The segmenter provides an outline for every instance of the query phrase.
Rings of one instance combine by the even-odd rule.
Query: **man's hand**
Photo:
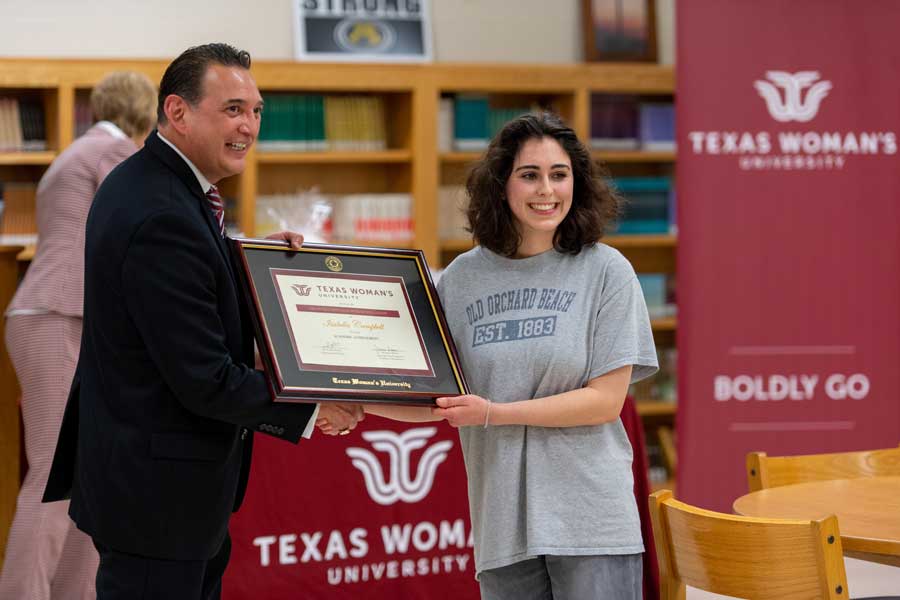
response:
[[[287,231],[283,231],[268,235],[265,239],[279,240],[288,242],[291,248],[300,249],[304,240],[303,235],[295,232]]]
[[[324,434],[331,435],[345,435],[355,428],[357,424],[363,420],[365,415],[362,406],[357,404],[347,404],[321,403],[319,409],[318,417],[316,421],[316,425]]]

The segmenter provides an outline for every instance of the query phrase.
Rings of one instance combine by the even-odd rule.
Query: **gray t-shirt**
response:
[[[573,256],[551,250],[527,259],[507,259],[479,246],[453,260],[440,279],[438,289],[471,391],[499,403],[543,397],[583,387],[591,379],[626,365],[633,365],[632,382],[654,374],[658,364],[645,302],[632,267],[617,250],[598,243]],[[562,428],[527,426],[464,427],[459,430],[466,466],[475,545],[476,573],[540,555],[584,555],[629,554],[643,552],[639,517],[633,492],[632,449],[620,419],[603,425]]]

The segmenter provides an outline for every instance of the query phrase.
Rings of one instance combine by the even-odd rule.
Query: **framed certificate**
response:
[[[312,244],[295,251],[282,241],[245,239],[233,239],[232,244],[243,289],[251,309],[259,351],[269,379],[273,400],[291,402],[349,402],[433,405],[435,398],[469,393],[430,274],[421,251]]]

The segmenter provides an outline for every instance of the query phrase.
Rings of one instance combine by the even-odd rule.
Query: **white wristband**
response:
[[[492,403],[490,399],[486,399],[487,401],[487,408],[485,416],[484,426],[485,430],[489,425],[489,419],[491,408]]]

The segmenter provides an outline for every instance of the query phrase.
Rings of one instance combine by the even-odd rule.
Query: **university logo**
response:
[[[360,470],[363,476],[366,488],[372,500],[381,505],[391,505],[399,500],[408,503],[416,503],[427,496],[432,487],[437,468],[446,458],[454,443],[447,440],[430,445],[422,454],[418,462],[414,478],[412,474],[411,453],[426,446],[427,442],[437,431],[437,427],[423,427],[410,429],[402,433],[383,430],[362,432],[362,436],[375,450],[387,453],[390,471],[386,480],[381,464],[375,454],[367,449],[355,447],[347,448],[346,453],[351,459],[353,466]]]
[[[817,71],[803,71],[791,74],[783,71],[766,71],[766,77],[771,81],[764,81],[758,80],[754,82],[754,87],[765,101],[769,112],[773,119],[780,122],[788,122],[792,121],[807,122],[813,119],[818,112],[820,103],[828,94],[833,84],[829,81],[817,81],[821,77]],[[783,100],[777,87],[784,89],[784,96]],[[807,89],[805,98],[801,99],[803,91]]]
[[[394,46],[397,36],[392,26],[385,21],[348,19],[339,23],[334,31],[334,41],[343,49],[350,52],[385,52]]]
[[[299,296],[304,297],[309,296],[311,292],[311,287],[307,285],[299,284],[292,284],[291,287]]]

